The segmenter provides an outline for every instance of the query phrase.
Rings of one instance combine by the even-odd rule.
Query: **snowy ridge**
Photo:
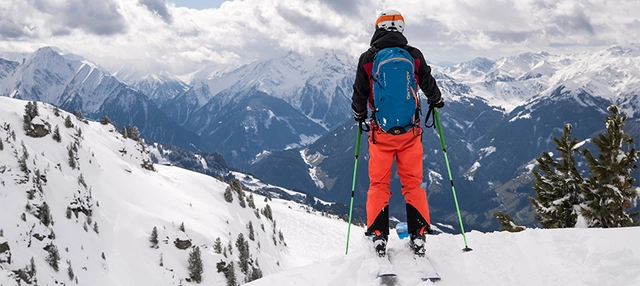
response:
[[[313,115],[316,111],[315,104],[321,104],[325,109],[333,103],[335,94],[340,90],[344,91],[341,96],[347,98],[346,91],[350,90],[355,74],[356,60],[346,54],[335,51],[327,51],[324,55],[315,57],[292,52],[283,57],[262,61],[258,61],[235,68],[229,67],[215,70],[205,69],[195,74],[191,84],[194,92],[189,95],[196,99],[197,104],[196,109],[201,107],[216,96],[223,106],[240,100],[244,97],[251,95],[255,90],[283,100],[295,108],[302,111],[312,119],[323,120],[320,114]],[[313,97],[305,99],[304,93],[312,92]],[[323,113],[328,111],[317,109],[318,113]]]
[[[559,88],[563,88],[574,93],[587,92],[593,95],[606,99],[623,106],[623,112],[630,114],[639,109],[637,103],[637,95],[640,88],[640,71],[636,68],[640,62],[640,48],[636,44],[625,47],[615,46],[599,51],[562,55],[552,55],[545,52],[537,53],[526,53],[515,56],[502,58],[494,62],[481,58],[465,63],[461,63],[451,67],[434,68],[453,78],[456,82],[469,86],[474,94],[487,100],[491,105],[503,107],[508,113],[519,106],[525,105],[532,101],[541,100]]]
[[[111,126],[93,122],[83,123],[71,115],[75,128],[64,128],[64,120],[69,114],[61,110],[61,117],[55,116],[51,105],[39,103],[39,119],[61,129],[61,143],[54,141],[50,134],[41,138],[27,137],[21,127],[26,101],[0,96],[0,138],[3,144],[0,150],[0,250],[0,286],[18,285],[15,271],[28,271],[31,257],[36,265],[38,285],[53,285],[77,280],[79,285],[183,285],[188,275],[187,260],[190,249],[177,249],[178,242],[200,247],[204,266],[203,285],[221,285],[226,283],[225,277],[216,271],[216,264],[221,261],[235,261],[238,281],[244,283],[247,276],[238,269],[238,249],[223,255],[212,250],[216,238],[221,238],[223,246],[232,245],[242,232],[248,242],[254,267],[259,267],[264,275],[321,261],[342,251],[347,228],[345,222],[325,216],[297,203],[276,199],[267,201],[263,195],[252,194],[257,209],[240,207],[236,193],[232,203],[225,202],[223,194],[229,185],[211,177],[175,167],[156,165],[154,172],[142,167],[149,158],[147,149],[138,142],[124,138]],[[305,242],[314,238],[315,232],[299,232],[322,225],[331,245],[308,246]],[[60,256],[58,272],[46,262],[48,245],[56,245]],[[70,168],[67,149],[75,143],[78,150],[74,157],[77,168]],[[149,239],[154,226],[158,231],[159,248],[152,248]],[[256,216],[257,210],[264,210],[268,204],[273,212],[273,222],[264,215]],[[50,211],[50,223],[44,224],[42,208],[46,202]],[[21,171],[19,162],[25,151],[29,154],[25,163],[27,172]],[[248,222],[255,229],[255,240],[249,240]],[[362,233],[362,229],[354,227],[354,237]],[[67,276],[69,267],[74,271],[74,279]]]

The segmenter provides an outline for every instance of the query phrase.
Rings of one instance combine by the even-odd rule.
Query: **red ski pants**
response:
[[[372,136],[375,136],[375,143],[372,142],[371,134],[369,137],[369,172],[370,184],[367,197],[366,207],[368,228],[371,226],[376,218],[388,204],[391,196],[390,183],[392,169],[392,165],[395,159],[398,173],[402,187],[402,193],[407,203],[413,206],[430,225],[430,220],[429,209],[425,190],[421,188],[423,167],[422,159],[423,155],[423,149],[421,140],[421,136],[410,131],[400,135],[393,135],[383,132],[377,132]]]

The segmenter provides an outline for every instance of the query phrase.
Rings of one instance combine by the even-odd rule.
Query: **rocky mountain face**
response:
[[[27,57],[21,62],[5,60],[0,61],[0,94],[18,99],[41,101],[55,105],[62,109],[70,111],[80,110],[85,117],[98,120],[104,116],[108,117],[120,127],[130,124],[138,127],[144,137],[153,141],[165,142],[191,150],[200,150],[203,146],[201,140],[197,135],[181,127],[164,114],[148,96],[137,90],[121,82],[101,67],[75,55],[62,55],[50,47],[43,47]]]

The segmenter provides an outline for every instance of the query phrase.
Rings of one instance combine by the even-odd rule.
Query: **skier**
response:
[[[378,256],[382,257],[386,256],[386,247],[389,231],[389,215],[388,204],[391,196],[390,183],[392,165],[395,160],[402,187],[402,193],[406,202],[407,222],[411,240],[410,245],[417,256],[425,256],[425,234],[431,234],[429,210],[426,193],[421,187],[423,175],[423,166],[422,162],[423,148],[421,139],[422,131],[419,121],[419,101],[417,94],[413,91],[417,107],[410,116],[413,122],[407,129],[395,127],[390,130],[383,130],[381,117],[380,106],[374,106],[375,96],[376,85],[381,84],[376,77],[379,69],[373,65],[381,64],[375,60],[377,54],[387,48],[399,47],[408,52],[413,61],[411,65],[414,70],[410,71],[414,76],[413,84],[418,85],[427,97],[430,108],[441,108],[445,105],[441,97],[441,93],[420,50],[407,45],[408,41],[403,34],[405,25],[403,16],[397,11],[389,9],[381,13],[375,23],[375,31],[370,42],[371,48],[362,54],[359,59],[352,98],[352,108],[356,122],[364,122],[368,116],[368,106],[372,109],[371,128],[368,139],[369,153],[369,171],[370,185],[368,190],[366,206],[367,220],[367,236],[371,237]],[[406,86],[411,85],[405,80],[402,84]]]

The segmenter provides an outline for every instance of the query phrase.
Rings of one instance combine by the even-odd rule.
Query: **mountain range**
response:
[[[70,111],[80,108],[87,117],[96,119],[106,115],[120,126],[131,124],[138,126],[143,136],[155,142],[167,143],[202,154],[219,152],[224,159],[221,164],[248,171],[269,183],[298,190],[322,199],[347,204],[350,197],[356,128],[351,118],[350,104],[351,86],[355,73],[355,58],[339,52],[327,51],[323,55],[309,56],[293,52],[282,57],[241,65],[195,71],[189,78],[172,75],[165,72],[142,72],[131,66],[114,64],[104,68],[77,55],[63,54],[52,48],[43,48],[19,61],[18,55],[0,56],[0,93],[9,97],[45,101]],[[572,123],[575,137],[586,141],[603,130],[607,106],[617,104],[628,117],[627,130],[635,138],[640,138],[638,96],[640,89],[640,47],[632,45],[627,47],[613,46],[603,50],[563,55],[528,53],[494,60],[479,58],[452,66],[433,66],[433,74],[442,90],[446,105],[440,112],[453,176],[464,217],[471,228],[488,230],[497,228],[492,212],[502,210],[513,215],[523,224],[535,225],[528,198],[532,195],[530,171],[535,158],[543,152],[555,151],[552,136],[560,136],[565,123]],[[425,152],[424,188],[428,190],[432,217],[443,225],[457,225],[443,155],[435,129],[425,129],[423,140]],[[362,139],[362,159],[357,169],[356,208],[361,210],[368,187],[366,145]],[[404,209],[402,196],[394,195],[391,204],[391,214],[402,220]],[[400,193],[398,177],[392,177],[393,193]]]

